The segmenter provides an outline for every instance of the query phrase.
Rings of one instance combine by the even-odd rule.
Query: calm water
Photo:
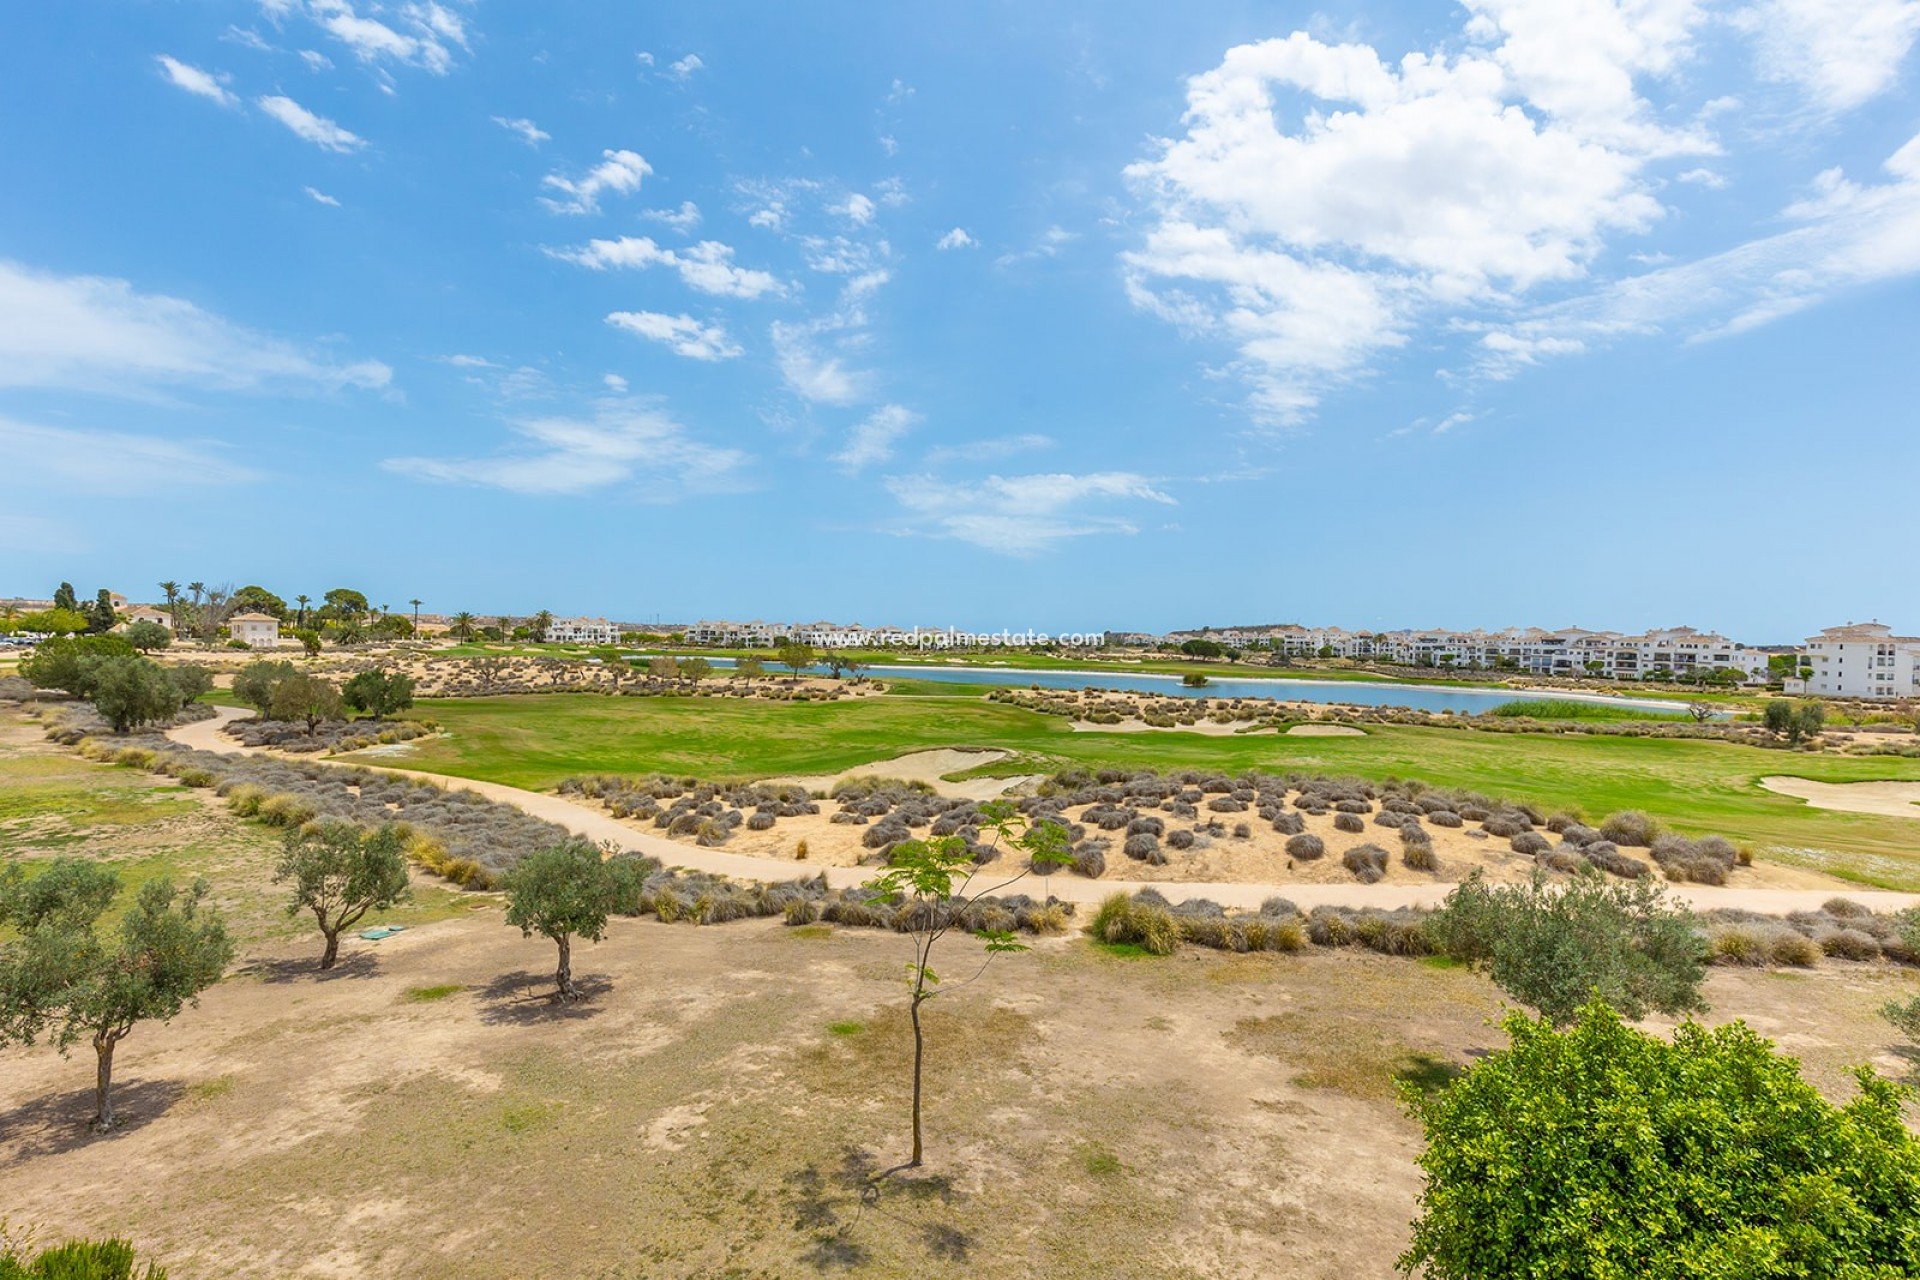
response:
[[[1377,683],[1249,677],[1211,677],[1208,686],[1187,688],[1174,676],[1112,672],[1035,671],[975,666],[930,666],[874,664],[867,672],[933,681],[1058,689],[1102,688],[1160,695],[1214,698],[1266,698],[1317,703],[1337,703],[1469,713],[1485,712],[1510,702],[1531,698],[1568,699],[1671,713],[1681,709],[1678,703],[1561,692],[1523,692]],[[829,674],[824,664],[808,668],[808,674]],[[712,659],[716,666],[732,666],[730,659]],[[768,662],[769,672],[783,670]]]

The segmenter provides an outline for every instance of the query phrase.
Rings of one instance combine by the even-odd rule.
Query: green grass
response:
[[[1524,717],[1541,720],[1628,722],[1635,721],[1683,721],[1691,719],[1685,712],[1654,712],[1634,707],[1625,707],[1575,699],[1526,699],[1503,704],[1488,714],[1508,718]]]
[[[863,1022],[849,1020],[829,1022],[826,1027],[830,1034],[839,1037],[849,1037],[861,1034],[866,1028]]]
[[[1109,956],[1122,959],[1155,959],[1162,958],[1138,944],[1129,942],[1109,942],[1102,939],[1090,938],[1086,940],[1090,947]]]
[[[429,1003],[449,998],[465,989],[462,984],[454,983],[409,988],[404,994],[403,999],[410,1003]]]
[[[1677,830],[1693,834],[1718,833],[1753,846],[1765,857],[1829,869],[1868,885],[1920,889],[1920,825],[1910,819],[1819,810],[1759,788],[1758,778],[1789,773],[1822,781],[1920,780],[1920,760],[1799,754],[1702,740],[1608,736],[1503,733],[1393,725],[1372,726],[1364,738],[1074,732],[1064,719],[974,699],[893,697],[797,704],[740,700],[621,698],[558,694],[423,702],[419,712],[440,722],[449,736],[421,741],[409,767],[544,790],[573,774],[671,772],[718,780],[830,772],[916,750],[943,746],[1006,749],[1013,757],[972,772],[998,774],[1045,772],[1067,765],[1127,768],[1299,771],[1373,778],[1415,778],[1598,817],[1618,809],[1642,808]]]

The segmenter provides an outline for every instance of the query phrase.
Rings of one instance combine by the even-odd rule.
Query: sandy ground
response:
[[[1355,837],[1330,831],[1330,818],[1306,818],[1311,831],[1326,825],[1330,853],[1322,861],[1285,870],[1285,855],[1257,837],[1243,843],[1227,838],[1200,852],[1213,876],[1230,869],[1251,878],[1213,880],[1200,875],[1134,878],[1177,868],[1148,868],[1112,851],[1108,876],[1093,880],[1073,874],[1053,874],[1039,888],[1065,901],[1094,905],[1110,894],[1154,887],[1175,902],[1204,897],[1231,908],[1257,909],[1268,896],[1286,895],[1305,910],[1320,905],[1393,907],[1438,905],[1453,888],[1453,881],[1407,870],[1398,863],[1397,833],[1370,825]],[[513,805],[588,838],[659,858],[668,865],[740,878],[774,881],[821,873],[836,887],[852,887],[870,880],[874,870],[835,860],[838,841],[857,840],[854,827],[831,828],[825,814],[784,820],[769,833],[741,833],[730,849],[702,848],[614,818],[594,806],[551,794],[409,770],[386,771],[468,789]],[[1671,885],[1673,896],[1701,910],[1724,907],[1776,914],[1815,909],[1838,892],[1882,912],[1920,905],[1920,894],[1864,890],[1816,872],[1771,863],[1739,872],[1736,883],[1725,887]],[[1358,885],[1339,866],[1339,855],[1350,843],[1377,842],[1392,852],[1387,879],[1372,885]],[[220,721],[251,713],[223,707],[216,718],[167,731],[171,739],[206,750],[237,752],[247,750],[217,732]],[[809,838],[809,860],[794,860],[804,829],[787,823],[810,823],[831,830],[817,855]],[[1488,840],[1486,849],[1471,852],[1491,860],[1515,855],[1499,853],[1505,842]],[[1462,854],[1435,840],[1443,869]],[[1226,822],[1244,816],[1252,826],[1256,815],[1216,815]],[[1431,829],[1459,840],[1460,833]]]
[[[970,750],[942,748],[909,753],[887,760],[857,766],[835,774],[792,776],[769,780],[803,786],[809,790],[825,792],[844,780],[877,777],[930,784],[941,796],[973,800],[990,800],[1037,779],[1040,775],[1016,775],[949,781],[945,776],[993,764],[1012,754],[998,749]]]
[[[1205,736],[1234,736],[1246,728],[1246,722],[1227,724],[1210,721],[1201,721],[1194,724],[1152,725],[1140,718],[1129,718],[1113,723],[1100,723],[1084,720],[1071,721],[1072,732],[1123,733],[1153,733],[1157,732],[1197,734]]]
[[[1354,726],[1326,724],[1298,724],[1290,727],[1285,731],[1286,736],[1307,737],[1350,737],[1365,736],[1365,731]]]
[[[118,1054],[120,1134],[86,1134],[92,1062],[24,1048],[0,1049],[0,1205],[47,1236],[124,1234],[178,1276],[479,1278],[860,1275],[970,1278],[1236,1277],[1272,1273],[1329,1280],[1391,1275],[1418,1196],[1418,1130],[1392,1096],[1398,1073],[1444,1074],[1503,1044],[1495,990],[1474,974],[1356,952],[1233,956],[1189,950],[1166,960],[1113,959],[1076,938],[1047,939],[929,1010],[928,1168],[863,1208],[842,1169],[891,1165],[903,1152],[901,1085],[910,1043],[900,1002],[901,939],[872,931],[791,930],[769,920],[705,928],[623,920],[575,958],[593,999],[566,1009],[542,998],[552,947],[520,936],[491,909],[370,944],[353,939],[340,972],[316,976],[304,947],[257,953],[170,1025],[139,1025]],[[1741,1015],[1804,1058],[1810,1078],[1836,1098],[1852,1096],[1843,1069],[1858,1060],[1906,1070],[1874,1008],[1920,989],[1916,975],[1892,966],[1831,964],[1803,974],[1715,970],[1706,989],[1715,1021]]]
[[[1833,784],[1789,776],[1769,776],[1760,780],[1762,786],[1772,791],[1804,800],[1813,808],[1920,819],[1920,783],[1885,781]]]

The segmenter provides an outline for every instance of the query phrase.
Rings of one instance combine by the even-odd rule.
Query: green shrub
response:
[[[1800,1076],[1798,1065],[1740,1022],[1712,1030],[1685,1022],[1671,1042],[1636,1031],[1602,1003],[1593,1000],[1565,1032],[1516,1014],[1505,1021],[1512,1045],[1478,1062],[1446,1089],[1411,1100],[1429,1143],[1419,1161],[1427,1177],[1412,1242],[1399,1264],[1435,1280],[1493,1277],[1887,1277],[1920,1275],[1920,1239],[1913,1206],[1920,1203],[1920,1144],[1901,1123],[1903,1088],[1861,1069],[1859,1096],[1841,1108],[1830,1104]]]
[[[132,1245],[124,1240],[71,1241],[40,1252],[29,1259],[10,1251],[0,1256],[0,1280],[165,1280],[165,1271],[150,1263],[138,1270]]]

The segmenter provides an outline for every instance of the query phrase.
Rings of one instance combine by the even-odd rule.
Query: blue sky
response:
[[[632,619],[743,616],[1066,630],[1291,620],[1359,625],[1713,625],[1759,642],[1866,615],[1920,626],[1914,480],[1919,476],[1920,0],[1474,0],[1468,4],[634,5],[211,1],[24,6],[9,16],[0,76],[0,594],[45,594],[59,578],[148,596],[160,578],[263,583],[289,595],[343,584],[439,610],[594,612]]]

